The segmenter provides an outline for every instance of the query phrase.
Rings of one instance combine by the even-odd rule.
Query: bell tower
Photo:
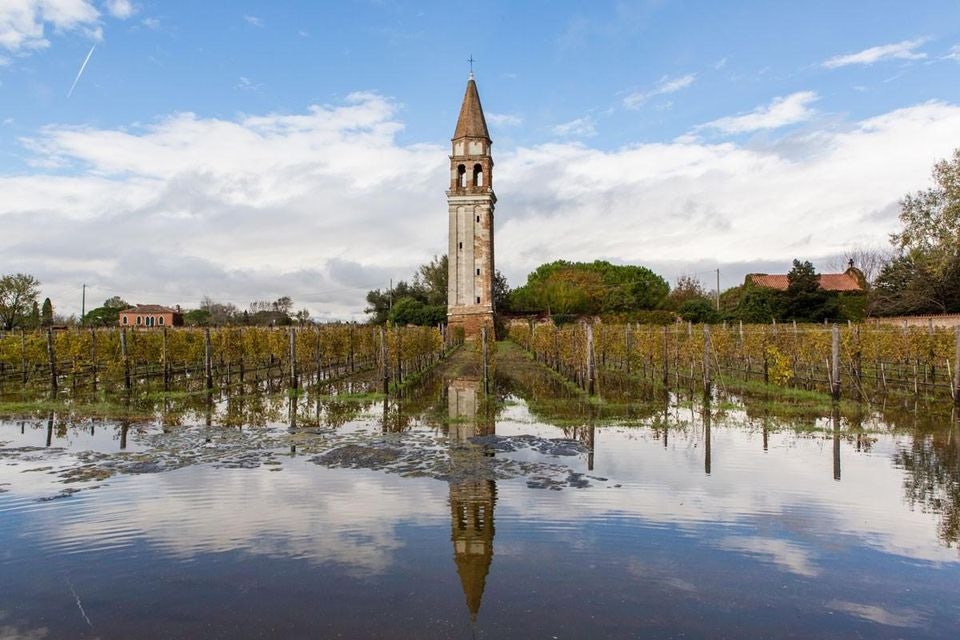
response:
[[[484,116],[474,76],[471,71],[452,142],[450,185],[447,194],[449,221],[448,324],[450,328],[463,327],[467,339],[477,337],[484,326],[492,333],[494,324],[493,284],[494,266],[494,210],[496,199],[493,189],[491,142]]]

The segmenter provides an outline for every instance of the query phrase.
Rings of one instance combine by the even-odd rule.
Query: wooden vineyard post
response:
[[[319,386],[322,376],[322,357],[321,353],[322,339],[321,341],[322,336],[320,328],[317,328],[316,351],[316,382]],[[350,339],[350,349],[349,354],[350,368],[351,374],[353,371],[353,328],[351,324],[349,337]]]
[[[22,383],[26,384],[28,378],[26,354],[26,344],[25,333],[23,329],[20,330],[21,344],[21,361]]]
[[[481,329],[482,351],[482,369],[484,393],[489,394],[489,386],[488,375],[489,371],[488,354],[487,327],[483,326]]]
[[[833,478],[836,482],[841,480],[840,436],[840,417],[838,408],[834,407],[832,414],[833,440]]]
[[[355,372],[355,328],[352,323],[349,328],[349,361],[350,373]],[[318,355],[319,353],[319,346],[318,348]],[[318,359],[319,361],[319,354]]]
[[[398,386],[402,384],[403,380],[403,367],[402,356],[403,352],[402,347],[402,335],[398,326],[396,334],[397,335],[396,344],[397,362],[396,379],[396,383]]]
[[[630,339],[631,335],[629,322],[624,326],[624,347],[625,351],[624,356],[625,366],[625,370],[628,375],[630,374],[630,353],[631,341]]]
[[[97,389],[98,379],[97,347],[96,342],[97,333],[95,329],[90,328],[91,344],[92,379],[92,386],[95,391]]]
[[[379,327],[380,356],[383,392],[385,395],[389,393],[389,364],[387,358],[388,354],[387,349],[386,339],[383,326]]]
[[[834,401],[839,400],[841,388],[840,385],[840,335],[838,325],[834,324],[832,328],[832,350],[831,373],[831,394]]]
[[[128,354],[127,347],[127,337],[125,328],[120,328],[120,340],[121,352],[124,374],[124,387],[126,391],[131,391],[131,380]]]
[[[664,326],[662,330],[663,334],[663,358],[662,362],[663,384],[665,389],[669,389],[669,339],[667,326]]]
[[[47,345],[49,365],[50,381],[51,390],[55,392],[57,391],[57,385],[56,359],[54,347],[53,332],[52,328],[48,328],[47,333]]]
[[[955,405],[960,406],[960,326],[955,328],[955,353],[953,377],[953,397]]]
[[[711,397],[712,385],[711,359],[712,351],[710,329],[708,325],[704,324],[704,340],[703,363],[704,378],[703,379],[703,387],[705,399],[709,402]]]
[[[589,395],[593,395],[595,391],[595,386],[596,366],[594,354],[594,339],[592,325],[588,324],[586,326],[586,389]]]
[[[204,331],[205,339],[204,367],[205,375],[205,386],[207,390],[213,390],[212,359],[212,348],[210,330],[208,326]]]
[[[163,327],[162,332],[162,360],[163,390],[168,392],[169,388],[170,369],[169,367],[168,338],[167,327]]]
[[[294,389],[298,388],[297,370],[296,351],[296,331],[294,327],[289,327],[288,330],[289,352],[289,359],[290,369],[289,374],[290,388]]]

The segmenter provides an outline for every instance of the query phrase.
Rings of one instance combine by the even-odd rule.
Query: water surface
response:
[[[291,408],[287,396],[229,401],[130,422],[55,415],[0,419],[0,638],[470,638],[850,638],[954,638],[959,628],[960,430],[950,418],[914,411],[864,411],[863,415],[784,416],[731,396],[708,407],[677,396],[598,405],[572,393],[545,373],[503,371],[487,399],[476,377],[438,376],[400,402],[303,396]]]

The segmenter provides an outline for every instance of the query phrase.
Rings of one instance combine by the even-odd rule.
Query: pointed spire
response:
[[[490,142],[489,135],[480,100],[475,80],[471,71],[456,127],[452,140],[456,140],[464,137],[483,138]]]

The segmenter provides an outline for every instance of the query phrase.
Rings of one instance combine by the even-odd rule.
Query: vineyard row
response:
[[[0,333],[0,390],[37,385],[55,390],[64,386],[129,390],[159,379],[165,391],[175,384],[201,383],[210,390],[216,383],[279,378],[295,389],[306,378],[321,380],[365,370],[377,370],[386,391],[391,381],[401,384],[406,376],[419,373],[443,357],[446,347],[444,336],[436,327],[385,327],[333,324],[289,328],[235,327],[211,329],[170,328],[144,330],[126,329],[79,329]]]
[[[960,400],[960,329],[926,328],[901,328],[879,325],[770,325],[696,326],[684,323],[666,327],[634,325],[565,325],[513,323],[510,328],[510,338],[530,352],[538,360],[590,391],[594,387],[598,370],[618,372],[666,386],[702,383],[708,391],[713,384],[723,385],[725,380],[761,381],[773,385],[831,392],[867,400],[874,396],[899,391]]]

